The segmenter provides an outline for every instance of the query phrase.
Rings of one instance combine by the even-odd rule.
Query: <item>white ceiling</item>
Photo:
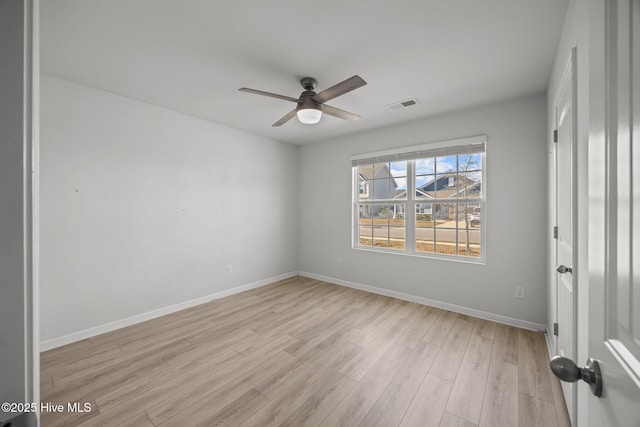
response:
[[[46,73],[284,142],[304,144],[476,105],[543,92],[547,86],[568,0],[225,0],[41,0],[41,68]],[[302,90],[298,80],[306,75],[318,79],[318,92],[358,73],[369,84],[327,103],[363,116],[358,122],[349,122],[325,115],[318,125],[303,125],[294,119],[279,128],[270,125],[295,107],[291,102],[239,92],[237,88],[246,87],[297,97]],[[389,110],[385,105],[415,97],[420,104],[405,109]]]

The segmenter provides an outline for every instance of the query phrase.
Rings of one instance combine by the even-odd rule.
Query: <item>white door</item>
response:
[[[585,403],[589,426],[640,426],[640,0],[592,0],[590,28],[590,95],[589,175],[589,356],[599,361],[603,379],[603,393],[601,399],[589,394]]]
[[[558,268],[556,275],[557,329],[557,354],[574,360],[576,354],[575,335],[575,296],[573,289],[577,267],[573,249],[576,237],[574,215],[575,177],[575,119],[573,98],[575,91],[574,75],[575,76],[576,53],[574,49],[566,67],[561,84],[555,99],[556,131],[554,138],[556,142],[556,163],[555,167],[556,187],[556,223],[557,229],[553,231],[556,238],[556,263],[554,267]],[[563,382],[562,387],[570,419],[575,422],[574,410],[575,406],[576,387],[574,383]]]
[[[16,404],[37,403],[39,382],[38,369],[37,314],[34,309],[36,296],[34,290],[34,239],[38,232],[34,228],[33,191],[37,175],[32,167],[34,151],[37,147],[37,114],[36,110],[38,69],[34,62],[37,51],[34,47],[34,5],[32,1],[18,0],[0,0],[0,404],[0,424],[9,419],[16,421],[6,425],[36,425],[35,414],[18,415],[24,409]]]

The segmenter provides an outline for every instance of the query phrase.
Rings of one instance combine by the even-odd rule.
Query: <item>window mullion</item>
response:
[[[358,207],[359,199],[359,182],[357,168],[352,168],[352,234],[352,246],[357,246],[359,243],[359,205]]]
[[[405,250],[409,253],[415,253],[416,249],[416,243],[415,220],[416,216],[415,209],[416,211],[415,202],[415,160],[411,160],[407,162],[407,196],[405,210]]]

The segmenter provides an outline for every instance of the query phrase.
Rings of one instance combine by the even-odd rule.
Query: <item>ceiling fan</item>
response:
[[[353,121],[358,120],[361,116],[324,104],[328,101],[358,88],[367,84],[361,77],[355,75],[317,94],[314,90],[317,85],[317,80],[311,77],[305,77],[300,80],[301,85],[305,90],[298,99],[291,97],[243,87],[239,89],[241,91],[260,95],[272,97],[297,103],[297,107],[272,125],[279,127],[297,115],[300,122],[306,124],[314,124],[319,122],[323,113],[346,120]]]

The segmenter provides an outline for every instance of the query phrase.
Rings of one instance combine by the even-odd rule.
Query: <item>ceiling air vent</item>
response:
[[[409,107],[417,104],[418,100],[414,98],[413,98],[406,100],[386,105],[387,108],[393,110]]]

